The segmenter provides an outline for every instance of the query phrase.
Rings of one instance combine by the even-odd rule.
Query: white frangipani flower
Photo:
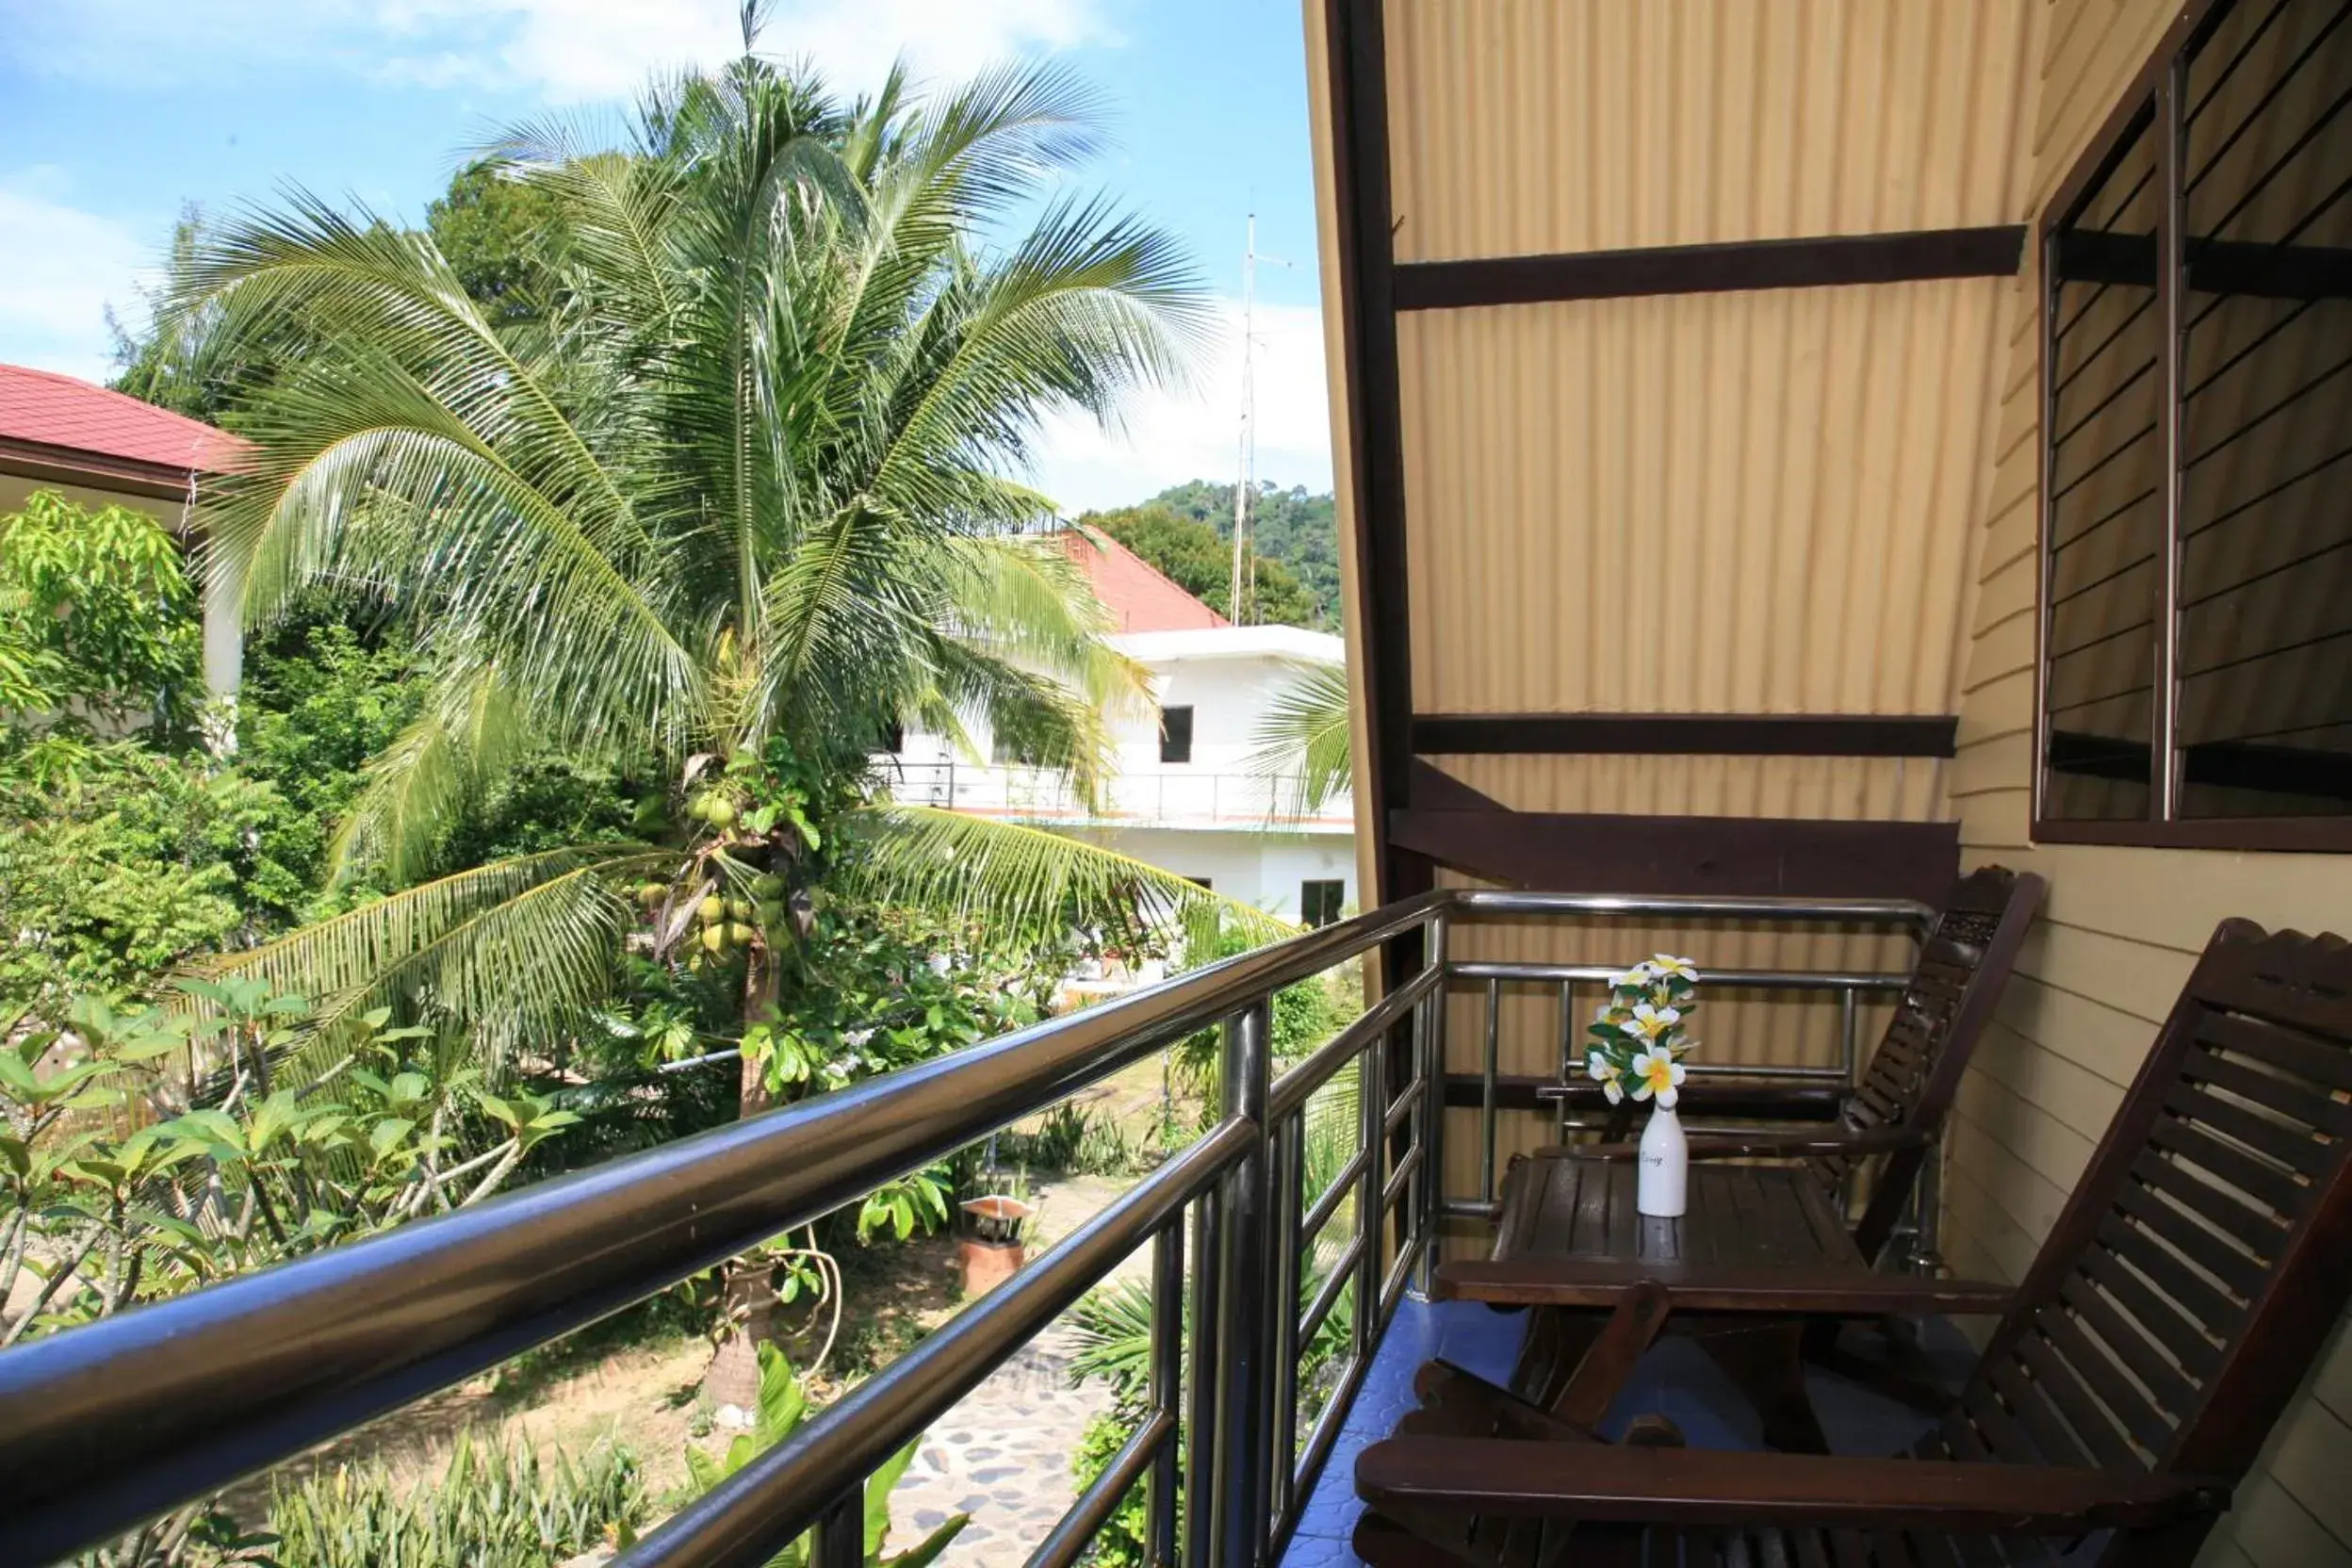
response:
[[[1619,1025],[1622,1032],[1640,1040],[1655,1041],[1680,1022],[1680,1011],[1673,1006],[1658,1007],[1642,1002],[1632,1008],[1630,1017]]]
[[[1632,1094],[1637,1101],[1654,1099],[1658,1106],[1672,1109],[1678,1097],[1678,1086],[1684,1080],[1686,1070],[1666,1049],[1653,1047],[1642,1050],[1633,1057],[1632,1070],[1638,1081]]]

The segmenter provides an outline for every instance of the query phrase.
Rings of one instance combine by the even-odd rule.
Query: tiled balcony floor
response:
[[[1527,1321],[1525,1312],[1499,1313],[1475,1302],[1422,1302],[1408,1297],[1396,1314],[1282,1558],[1282,1568],[1360,1568],[1348,1540],[1363,1508],[1352,1491],[1355,1459],[1364,1446],[1389,1434],[1401,1415],[1414,1406],[1412,1380],[1421,1364],[1440,1357],[1496,1381],[1507,1381]],[[1646,1356],[1602,1428],[1611,1437],[1634,1415],[1654,1411],[1674,1419],[1693,1448],[1756,1449],[1762,1446],[1756,1415],[1721,1372],[1690,1341],[1669,1336]],[[1808,1389],[1834,1452],[1886,1456],[1909,1446],[1933,1424],[1933,1418],[1832,1377],[1809,1371]],[[1974,1350],[1951,1324],[1929,1324],[1923,1342],[1948,1386],[1956,1386],[1973,1364]]]

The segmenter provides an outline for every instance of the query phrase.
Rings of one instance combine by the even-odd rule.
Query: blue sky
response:
[[[0,0],[0,359],[100,379],[110,369],[105,310],[139,314],[138,282],[155,264],[180,204],[264,201],[289,179],[414,221],[446,183],[461,151],[498,125],[551,109],[619,105],[649,70],[723,58],[737,35],[732,0]],[[902,52],[924,76],[943,80],[1004,56],[1058,57],[1105,97],[1113,143],[1090,181],[1180,236],[1228,306],[1222,342],[1201,361],[1193,391],[1141,400],[1119,433],[1058,423],[1046,440],[1037,479],[1070,508],[1119,503],[1185,478],[1232,475],[1239,399],[1238,303],[1245,214],[1257,210],[1260,252],[1298,263],[1260,267],[1256,335],[1259,477],[1326,489],[1330,481],[1299,9],[1289,0],[781,0],[772,8],[762,48],[812,57],[844,86],[869,85]]]

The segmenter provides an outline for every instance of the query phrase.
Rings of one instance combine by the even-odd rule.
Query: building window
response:
[[[1162,707],[1160,727],[1160,760],[1164,763],[1189,763],[1191,760],[1194,709],[1190,706]]]
[[[2224,0],[2153,65],[2111,135],[2091,149],[2044,219],[2042,575],[2035,836],[2047,840],[2222,847],[2352,849],[2352,204],[2342,180],[2352,164],[2352,115],[2341,114],[2352,47],[2338,0]]]
[[[1345,895],[1345,881],[1337,879],[1325,880],[1310,879],[1302,882],[1300,899],[1301,920],[1310,929],[1335,923],[1341,917]]]

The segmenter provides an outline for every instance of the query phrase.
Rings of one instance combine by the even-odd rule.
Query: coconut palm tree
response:
[[[890,724],[911,720],[958,737],[983,722],[1091,787],[1103,766],[1103,715],[1142,693],[1140,670],[1106,647],[1102,607],[1049,536],[1050,502],[1017,480],[1042,416],[1071,408],[1109,420],[1131,390],[1180,378],[1207,303],[1169,237],[1098,202],[1053,193],[1092,145],[1087,94],[1053,70],[1004,69],[923,102],[895,74],[874,97],[844,106],[814,75],[751,54],[655,90],[617,149],[554,124],[526,127],[492,148],[504,176],[539,185],[563,211],[564,296],[546,322],[504,335],[483,318],[429,238],[302,195],[207,230],[176,284],[175,308],[210,313],[220,332],[311,345],[241,412],[255,455],[215,501],[208,566],[237,585],[249,623],[266,623],[321,584],[371,596],[414,629],[433,685],[422,716],[377,761],[335,846],[341,864],[380,866],[403,890],[216,965],[321,999],[300,1051],[307,1071],[331,1070],[340,1030],[375,1006],[423,1006],[502,1047],[564,1035],[611,979],[615,950],[645,917],[629,893],[654,888],[656,951],[676,955],[690,937],[745,960],[745,1023],[761,1019],[818,876],[1030,929],[1071,919],[1166,923],[1223,901],[1162,870],[1037,830],[816,789],[773,765],[785,753],[838,782]],[[550,751],[669,783],[668,808],[639,841],[579,845],[450,871],[433,862],[453,811],[521,758]],[[1224,914],[1272,930],[1263,913],[1229,905]],[[693,923],[716,901],[715,942]],[[746,1068],[746,1109],[763,1089]]]

